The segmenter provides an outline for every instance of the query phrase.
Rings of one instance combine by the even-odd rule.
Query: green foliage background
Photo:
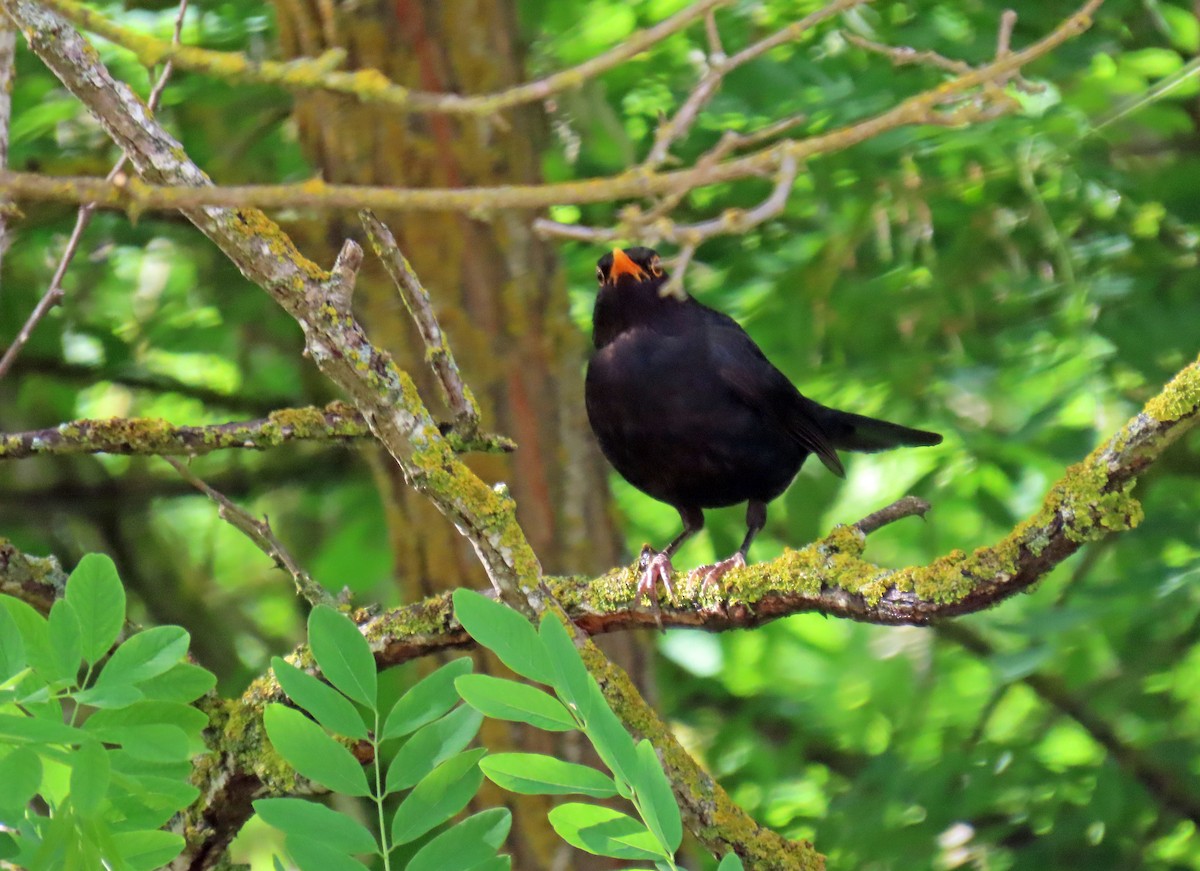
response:
[[[1200,235],[1200,91],[1190,65],[1200,51],[1200,28],[1191,3],[1108,0],[1091,30],[1026,71],[1042,91],[1023,96],[1023,112],[969,129],[904,129],[807,165],[784,214],[753,233],[705,244],[688,276],[691,293],[735,315],[804,392],[823,402],[944,432],[943,447],[850,459],[845,483],[813,465],[776,504],[752,555],[765,559],[911,491],[935,504],[926,523],[911,519],[872,535],[868,556],[884,564],[909,564],[993,541],[1034,509],[1057,476],[1133,413],[1200,345],[1200,299],[1195,274]],[[1138,486],[1147,519],[1139,530],[1079,554],[1028,595],[943,629],[880,628],[804,615],[750,632],[662,636],[661,704],[683,737],[753,815],[792,836],[813,837],[834,868],[1200,868],[1200,548],[1200,443],[1195,436],[1175,448]],[[13,432],[86,416],[143,415],[204,424],[333,397],[300,352],[299,329],[179,218],[99,214],[67,279],[67,304],[40,328],[0,390],[0,425]],[[134,617],[189,627],[196,653],[233,693],[304,632],[291,585],[160,461],[104,456],[0,465],[0,526],[21,548],[74,561],[89,549],[113,554],[130,589]],[[382,512],[367,464],[352,450],[292,447],[266,454],[225,452],[194,464],[213,485],[270,519],[297,556],[325,585],[393,605]],[[827,29],[732,74],[679,155],[688,160],[712,145],[724,129],[751,129],[786,112],[806,113],[800,132],[820,132],[881,110],[941,79],[934,69],[892,66]],[[658,113],[676,108],[697,76],[699,27],[558,100],[543,170],[550,181],[614,173],[647,151]],[[286,93],[177,73],[160,112],[203,168],[223,183],[303,179],[311,173],[296,143]],[[21,51],[15,96],[11,166],[48,172],[103,174],[116,156],[98,127],[27,52]],[[678,0],[524,0],[520,8],[532,75],[590,57],[683,5]],[[980,63],[994,53],[998,2],[881,2],[841,18],[840,30]],[[5,345],[46,285],[74,213],[60,206],[30,206],[4,263],[0,340]],[[269,4],[199,0],[184,35],[187,42],[269,55],[274,31]],[[730,48],[820,5],[806,0],[761,0],[719,15]],[[613,480],[632,553],[645,539],[660,544],[677,530],[674,513]],[[676,560],[683,567],[729,554],[741,539],[741,512],[713,512],[708,530]],[[681,219],[757,202],[770,190],[766,182],[704,187],[686,200]],[[562,244],[579,329],[588,330],[595,246]],[[1037,39],[1072,10],[1068,3],[1019,4],[1015,46]],[[96,3],[105,13],[168,38],[175,10]],[[124,52],[101,43],[106,62],[145,92],[147,73]],[[616,205],[555,208],[557,219],[611,224]],[[1149,87],[1179,77],[1161,100],[1141,101]],[[1161,772],[1176,788],[1172,798],[1148,772]]]

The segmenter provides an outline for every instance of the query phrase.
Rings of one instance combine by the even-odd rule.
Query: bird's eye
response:
[[[661,277],[663,274],[663,270],[661,266],[660,258],[656,257],[650,261],[650,271],[654,277]]]
[[[604,284],[605,278],[603,270],[599,267],[597,267],[596,274],[597,281]]]

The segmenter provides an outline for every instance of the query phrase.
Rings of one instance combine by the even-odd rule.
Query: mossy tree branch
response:
[[[279,409],[260,419],[198,426],[174,425],[162,419],[142,418],[81,419],[46,429],[0,435],[0,460],[49,455],[108,454],[166,456],[197,456],[224,449],[264,450],[292,442],[347,443],[374,438],[366,420],[355,408],[343,402],[333,402],[322,408],[310,407]],[[451,424],[439,424],[448,441],[455,452],[508,452],[515,449],[515,444],[503,436],[485,434],[462,435]]]
[[[375,68],[348,72],[335,69],[344,61],[344,51],[331,51],[319,57],[301,58],[284,63],[267,60],[252,60],[242,53],[210,50],[171,43],[122,26],[76,0],[45,0],[41,3],[81,27],[132,52],[147,67],[168,61],[181,68],[230,81],[277,85],[294,92],[325,92],[339,94],[367,103],[381,104],[400,111],[487,117],[576,88],[645,51],[707,15],[731,0],[698,0],[655,25],[628,36],[615,47],[576,66],[533,81],[488,94],[469,95],[416,91],[394,83]],[[867,0],[839,0],[839,5],[856,5]]]

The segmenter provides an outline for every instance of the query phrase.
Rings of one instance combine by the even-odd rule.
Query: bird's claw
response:
[[[689,579],[693,581],[699,580],[702,588],[706,590],[711,585],[717,584],[724,575],[737,568],[744,568],[747,564],[745,558],[741,552],[737,552],[733,556],[713,564],[701,566],[689,572]]]
[[[657,583],[661,582],[669,598],[674,599],[674,591],[671,581],[674,571],[670,558],[666,553],[660,552],[656,553],[647,545],[642,551],[639,561],[639,567],[642,571],[637,587],[638,598],[645,595],[652,605],[657,606],[657,596],[656,589]]]

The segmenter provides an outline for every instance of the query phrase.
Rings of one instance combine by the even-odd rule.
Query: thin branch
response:
[[[853,33],[844,33],[845,40],[864,50],[889,58],[895,66],[918,65],[935,67],[959,75],[965,74],[973,70],[972,66],[964,61],[948,58],[932,50],[919,50],[906,46],[891,46],[877,42]]]
[[[478,427],[480,415],[475,398],[463,380],[452,352],[439,324],[430,298],[410,264],[400,250],[392,232],[370,210],[362,210],[359,216],[373,248],[393,280],[407,309],[414,320],[426,349],[426,359],[437,378],[457,427],[464,433],[473,433]]]
[[[9,21],[0,17],[0,170],[7,168],[11,114],[11,95],[15,73],[15,50],[16,30]],[[8,230],[8,221],[16,215],[13,207],[0,199],[0,259],[1,261],[9,245]]]
[[[181,68],[231,81],[273,84],[294,92],[321,91],[349,96],[365,104],[380,104],[405,112],[423,112],[484,117],[512,108],[540,101],[561,92],[577,88],[670,37],[731,0],[698,0],[670,17],[646,29],[633,33],[613,48],[578,65],[543,78],[489,94],[465,95],[415,91],[394,83],[378,70],[337,71],[333,69],[345,60],[344,50],[330,51],[317,58],[301,58],[287,62],[251,59],[241,53],[216,51],[166,42],[121,26],[76,0],[44,0],[43,4],[81,27],[133,52],[147,66],[167,60]]]
[[[266,516],[259,520],[210,486],[197,476],[183,463],[171,457],[163,456],[164,461],[171,465],[185,480],[205,495],[218,506],[218,516],[245,535],[280,568],[288,572],[293,578],[298,594],[315,607],[320,604],[335,604],[335,598],[303,569],[275,535]]]
[[[727,74],[782,44],[797,39],[817,24],[870,0],[834,0],[822,8],[754,43],[730,57],[715,53],[709,56],[709,68],[680,108],[669,121],[659,126],[650,150],[642,165],[643,168],[657,168],[665,162],[672,144],[684,137],[693,125],[701,110],[713,97]],[[710,40],[716,35],[715,23],[710,30]]]
[[[93,201],[82,205],[78,211],[75,224],[47,289],[0,360],[0,380],[7,373],[16,357],[27,343],[34,329],[50,311],[61,303],[65,295],[62,286],[62,282],[79,246],[84,232],[90,222],[96,206]],[[172,65],[169,60],[164,66],[150,93],[147,105],[151,112],[156,109],[172,72]],[[172,44],[178,47],[189,0],[180,0],[179,10],[175,21]],[[104,179],[111,183],[120,176],[128,158],[123,154]],[[0,170],[5,166],[0,158]],[[3,242],[0,238],[0,251]]]
[[[919,516],[924,518],[927,512],[931,509],[931,505],[926,501],[917,497],[909,495],[893,503],[866,516],[853,525],[854,529],[864,536],[868,535],[887,525],[910,516]]]
[[[480,213],[506,208],[537,209],[557,204],[607,202],[692,189],[699,186],[757,176],[775,171],[785,155],[802,162],[819,154],[848,148],[900,127],[923,124],[966,123],[973,119],[1012,109],[1003,105],[991,114],[961,110],[948,120],[940,107],[988,83],[1004,78],[1087,29],[1101,0],[1090,0],[1036,43],[912,97],[875,116],[820,135],[777,143],[715,166],[663,172],[636,167],[613,176],[562,183],[465,188],[401,188],[327,184],[311,181],[294,184],[215,187],[206,180],[203,185],[164,182],[155,177],[149,185],[136,178],[110,183],[91,177],[47,177],[37,174],[0,172],[0,193],[11,198],[78,203],[96,201],[100,207],[124,209],[134,213],[155,209],[194,211],[205,206],[291,208],[457,211]],[[0,9],[19,9],[20,0],[0,0]]]
[[[197,426],[175,425],[158,418],[123,418],[75,420],[52,428],[0,435],[0,460],[52,455],[110,454],[160,456],[197,456],[224,449],[268,450],[291,442],[347,443],[374,438],[362,414],[346,403],[334,402],[323,408],[309,407],[280,409],[261,419]],[[455,452],[512,452],[516,445],[503,436],[477,432],[468,438],[451,424],[440,424]]]
[[[780,214],[786,206],[798,171],[797,161],[790,155],[784,154],[772,193],[753,209],[728,208],[716,218],[691,224],[678,224],[665,217],[645,220],[638,210],[630,210],[627,216],[614,228],[591,227],[582,225],[561,223],[541,218],[535,220],[534,228],[540,235],[594,242],[605,242],[623,238],[645,239],[649,245],[660,241],[687,246],[694,249],[705,240],[721,235],[735,235],[742,234]],[[682,280],[682,270],[677,267],[671,281]]]

